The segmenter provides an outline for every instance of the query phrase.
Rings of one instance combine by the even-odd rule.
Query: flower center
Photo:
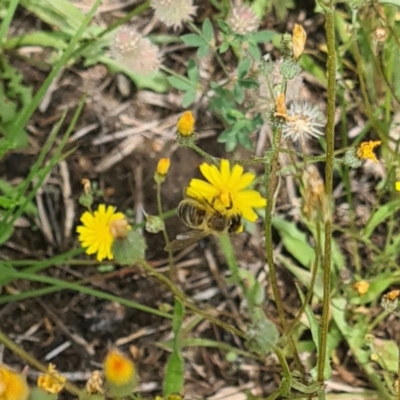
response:
[[[230,208],[232,205],[231,197],[229,192],[225,190],[224,190],[220,192],[219,199],[223,206],[227,208]]]

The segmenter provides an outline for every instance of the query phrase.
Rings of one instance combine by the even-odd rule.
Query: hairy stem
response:
[[[335,38],[334,15],[334,1],[330,0],[328,6],[324,7],[325,17],[325,27],[327,39],[327,52],[328,56],[327,61],[328,87],[327,112],[326,141],[325,189],[325,192],[330,205],[328,210],[329,214],[325,216],[325,237],[324,252],[323,275],[323,303],[320,340],[317,371],[317,378],[320,383],[324,383],[324,367],[326,362],[327,352],[327,341],[329,325],[330,297],[331,273],[331,254],[332,232],[332,220],[331,215],[333,183],[334,142],[335,109],[336,87],[336,59]]]

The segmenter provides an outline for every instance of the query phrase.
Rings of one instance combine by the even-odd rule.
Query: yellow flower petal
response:
[[[186,192],[187,196],[206,202],[219,212],[225,214],[239,214],[244,218],[254,222],[257,218],[257,214],[254,212],[254,208],[258,208],[265,207],[266,201],[257,191],[245,189],[255,180],[255,176],[252,172],[243,173],[243,167],[239,165],[235,165],[231,168],[228,160],[222,159],[219,170],[216,166],[205,163],[200,165],[200,170],[204,177],[208,182],[197,179],[192,179]]]
[[[76,228],[76,232],[79,234],[78,239],[88,255],[96,254],[96,258],[99,262],[105,259],[113,260],[112,247],[115,238],[111,227],[113,222],[119,220],[124,220],[125,218],[124,214],[119,212],[115,212],[115,207],[111,206],[106,207],[106,204],[100,204],[97,210],[92,213],[88,212],[83,213],[80,219],[83,225],[81,225]],[[126,229],[130,229],[129,224]]]
[[[400,181],[397,181],[395,184],[395,190],[400,192]]]

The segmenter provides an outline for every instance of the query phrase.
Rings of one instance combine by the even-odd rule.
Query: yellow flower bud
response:
[[[177,130],[180,135],[187,137],[193,135],[194,129],[195,120],[191,111],[187,111],[183,113],[183,114],[179,119],[177,125]]]
[[[306,33],[302,25],[296,24],[294,26],[292,39],[293,47],[293,55],[296,60],[298,60],[301,56],[304,50],[305,45],[307,37]]]
[[[170,159],[168,158],[162,158],[158,161],[156,173],[161,176],[166,176],[168,172],[170,165]]]
[[[26,400],[29,395],[29,388],[23,375],[12,371],[3,365],[0,365],[0,400]]]
[[[395,182],[395,190],[400,192],[400,181],[396,181],[398,182]]]
[[[128,385],[135,380],[136,371],[134,363],[125,355],[116,350],[111,350],[107,355],[104,364],[104,371],[106,380],[109,385],[116,386],[123,386]]]

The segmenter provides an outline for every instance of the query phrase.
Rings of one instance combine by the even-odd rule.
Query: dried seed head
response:
[[[260,20],[249,6],[240,4],[241,5],[232,5],[231,10],[226,22],[230,27],[234,33],[241,35],[245,35],[252,32],[257,31],[260,24]]]
[[[147,74],[155,72],[158,70],[161,64],[159,50],[157,46],[155,45],[147,38],[142,37],[135,29],[127,26],[123,26],[117,31],[113,41],[111,44],[111,50],[113,58],[119,62],[125,68],[135,73],[142,74]]]
[[[303,174],[303,183],[304,187],[303,200],[303,212],[306,217],[310,220],[314,220],[318,217],[328,215],[327,208],[327,201],[324,188],[324,183],[316,167],[312,165],[308,165]]]
[[[111,234],[114,239],[125,239],[128,235],[129,231],[131,230],[131,226],[129,225],[127,220],[125,218],[123,219],[117,219],[110,222],[110,228]]]
[[[301,56],[304,50],[305,45],[307,37],[306,33],[302,25],[295,24],[294,26],[292,39],[293,49],[293,55],[296,60],[298,60]]]
[[[382,295],[381,305],[385,310],[390,312],[398,316],[400,316],[400,290],[393,290],[383,296]]]
[[[299,142],[303,143],[310,137],[317,138],[325,133],[322,130],[325,126],[326,121],[319,108],[306,102],[292,102],[287,109],[287,118],[282,127],[283,138],[288,139],[294,142]]]
[[[151,0],[151,6],[155,12],[155,16],[163,23],[168,27],[176,29],[181,27],[183,22],[191,21],[197,10],[197,6],[193,6],[193,0]]]

